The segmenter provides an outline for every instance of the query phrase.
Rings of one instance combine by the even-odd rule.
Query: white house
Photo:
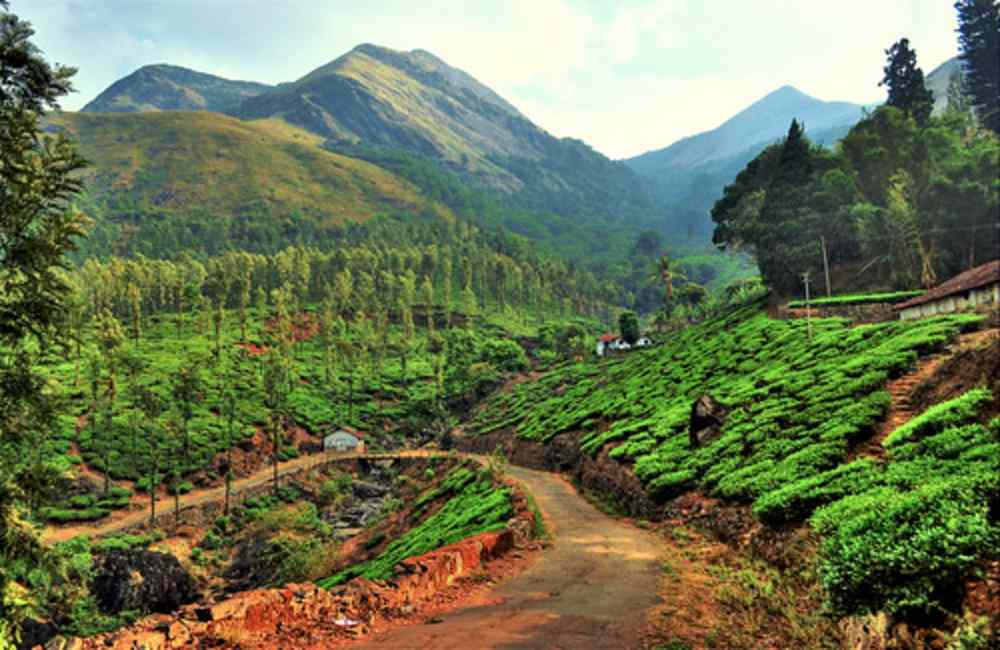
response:
[[[364,443],[359,432],[349,427],[342,427],[324,437],[323,444],[324,451],[350,452],[363,453],[365,449]]]
[[[601,336],[598,339],[596,347],[596,354],[599,356],[603,356],[608,351],[616,349],[614,345],[620,338],[616,335],[608,333]]]
[[[608,333],[599,337],[596,346],[596,355],[603,356],[610,351],[627,351],[636,348],[645,347],[651,345],[652,341],[647,337],[640,337],[634,344],[630,344],[617,335]]]
[[[959,311],[1000,309],[1000,260],[995,260],[966,271],[929,290],[924,294],[894,306],[901,319],[914,319]]]

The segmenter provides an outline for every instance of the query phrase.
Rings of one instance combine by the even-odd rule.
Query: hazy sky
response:
[[[496,90],[542,127],[556,135],[577,137],[617,159],[665,146],[681,137],[716,127],[728,117],[779,86],[789,84],[820,99],[872,103],[885,98],[878,86],[885,49],[901,36],[909,36],[925,74],[956,53],[955,18],[951,0],[685,0],[577,2],[558,0],[402,0],[155,0],[11,0],[12,10],[35,25],[37,42],[49,59],[78,67],[77,92],[62,105],[75,111],[115,80],[146,64],[167,62],[222,76],[271,83],[294,80],[365,41],[398,49],[426,49]]]

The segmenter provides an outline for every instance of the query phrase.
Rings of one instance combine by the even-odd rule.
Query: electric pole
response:
[[[831,285],[829,269],[827,247],[826,248],[825,236],[821,236],[820,240],[822,252],[824,269],[826,287],[827,297],[831,297]]]
[[[809,288],[811,275],[809,271],[802,273],[802,277],[805,287],[806,313],[807,331],[807,336],[810,343],[812,339],[811,330],[811,321],[810,292]]]

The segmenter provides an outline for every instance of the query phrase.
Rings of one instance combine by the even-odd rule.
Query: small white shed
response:
[[[360,453],[364,452],[364,443],[358,432],[341,428],[325,436],[323,440],[323,451],[354,452]]]

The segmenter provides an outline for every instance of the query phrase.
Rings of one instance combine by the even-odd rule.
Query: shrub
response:
[[[337,503],[350,491],[353,479],[350,474],[342,473],[338,473],[335,478],[325,481],[321,486],[318,500],[321,507],[328,507]]]
[[[193,484],[188,481],[183,481],[178,483],[171,483],[168,487],[168,493],[172,495],[177,494],[183,495],[188,493],[193,490]]]
[[[907,616],[932,614],[955,603],[966,572],[998,539],[987,520],[985,503],[961,482],[930,485],[908,493],[881,491],[876,499],[864,496],[846,498],[836,511],[842,516],[849,511],[851,502],[858,498],[858,507],[835,525],[828,524],[829,535],[822,543],[821,579],[833,608],[840,613],[855,614],[882,610]]]
[[[486,340],[480,348],[480,358],[499,370],[507,372],[513,372],[525,369],[528,365],[527,358],[523,349],[516,341],[509,339],[498,339],[492,338]]]
[[[208,531],[202,539],[199,545],[203,548],[209,550],[213,550],[219,548],[223,545],[222,539],[213,531]]]
[[[976,418],[981,407],[992,400],[992,394],[987,388],[972,389],[956,398],[933,406],[923,413],[895,430],[884,442],[884,446],[890,449],[904,442],[910,442],[939,433],[949,427],[967,422]]]

